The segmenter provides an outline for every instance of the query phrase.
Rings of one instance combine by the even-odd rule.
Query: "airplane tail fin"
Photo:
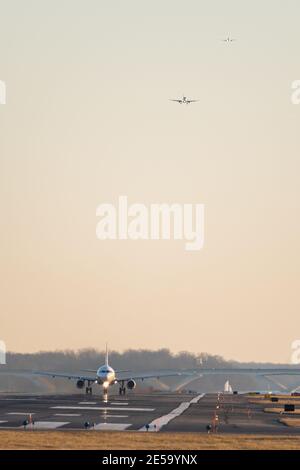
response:
[[[105,365],[108,366],[108,346],[106,342],[106,346],[105,359]]]

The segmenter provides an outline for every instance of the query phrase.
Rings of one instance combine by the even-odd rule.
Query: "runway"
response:
[[[161,418],[169,422],[176,416],[172,414],[174,409],[184,405],[183,413],[189,405],[189,402],[198,397],[193,395],[165,394],[142,395],[138,394],[123,397],[115,396],[109,397],[108,401],[104,401],[102,397],[96,396],[83,396],[75,395],[28,396],[24,397],[16,396],[0,396],[0,429],[23,429],[23,422],[31,415],[34,425],[26,428],[31,429],[51,429],[76,430],[83,429],[87,421],[93,430],[122,430],[149,431],[159,430],[163,427],[160,423]]]
[[[87,422],[91,425],[89,430],[157,432],[191,432],[202,433],[206,432],[206,426],[212,422],[214,415],[218,414],[218,433],[259,434],[300,434],[300,428],[287,427],[278,422],[278,415],[264,413],[262,405],[250,403],[245,395],[222,395],[219,402],[216,394],[184,394],[172,393],[135,394],[131,393],[124,397],[111,396],[106,403],[100,396],[62,395],[33,395],[29,396],[7,395],[0,395],[0,429],[23,429],[23,422],[31,416],[35,424],[29,424],[25,429],[48,430],[84,430]]]

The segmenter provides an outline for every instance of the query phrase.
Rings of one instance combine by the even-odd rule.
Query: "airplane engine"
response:
[[[132,379],[127,382],[127,387],[129,390],[133,390],[136,386],[136,382]]]
[[[83,388],[85,384],[84,380],[78,380],[76,383],[76,385],[78,389],[82,389]]]

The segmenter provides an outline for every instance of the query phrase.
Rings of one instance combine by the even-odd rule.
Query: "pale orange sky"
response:
[[[45,349],[94,347],[102,349],[107,340],[113,349],[167,347],[174,351],[208,352],[239,360],[290,361],[292,341],[300,337],[299,301],[299,242],[300,238],[299,133],[300,106],[292,106],[290,98],[292,81],[300,78],[298,47],[300,5],[298,1],[252,0],[224,0],[78,1],[0,0],[0,78],[7,84],[7,105],[0,105],[0,205],[2,221],[0,236],[0,272],[2,289],[0,298],[1,338],[10,350],[26,352]],[[181,241],[100,241],[96,239],[96,207],[103,202],[116,203],[119,196],[125,194],[131,203],[205,203],[205,246],[201,252],[185,252]],[[188,108],[167,101],[184,93],[201,101]],[[223,44],[220,39],[229,35],[238,39],[233,45]]]

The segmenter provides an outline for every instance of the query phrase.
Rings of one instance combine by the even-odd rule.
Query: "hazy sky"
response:
[[[109,0],[0,0],[0,78],[7,84],[7,105],[0,105],[0,279],[0,336],[10,350],[26,352],[44,349],[94,347],[102,349],[107,340],[113,349],[167,347],[174,351],[209,352],[241,360],[290,361],[291,341],[300,338],[300,233],[299,136],[300,106],[291,105],[291,82],[300,78],[299,48],[300,40],[300,0]],[[127,195],[130,203],[205,203],[205,246],[201,252],[185,252],[182,241],[98,241],[95,235],[97,206],[103,202],[116,203],[119,195]],[[183,94],[201,100],[188,108],[167,100]],[[220,40],[229,35],[239,40],[227,45]]]

